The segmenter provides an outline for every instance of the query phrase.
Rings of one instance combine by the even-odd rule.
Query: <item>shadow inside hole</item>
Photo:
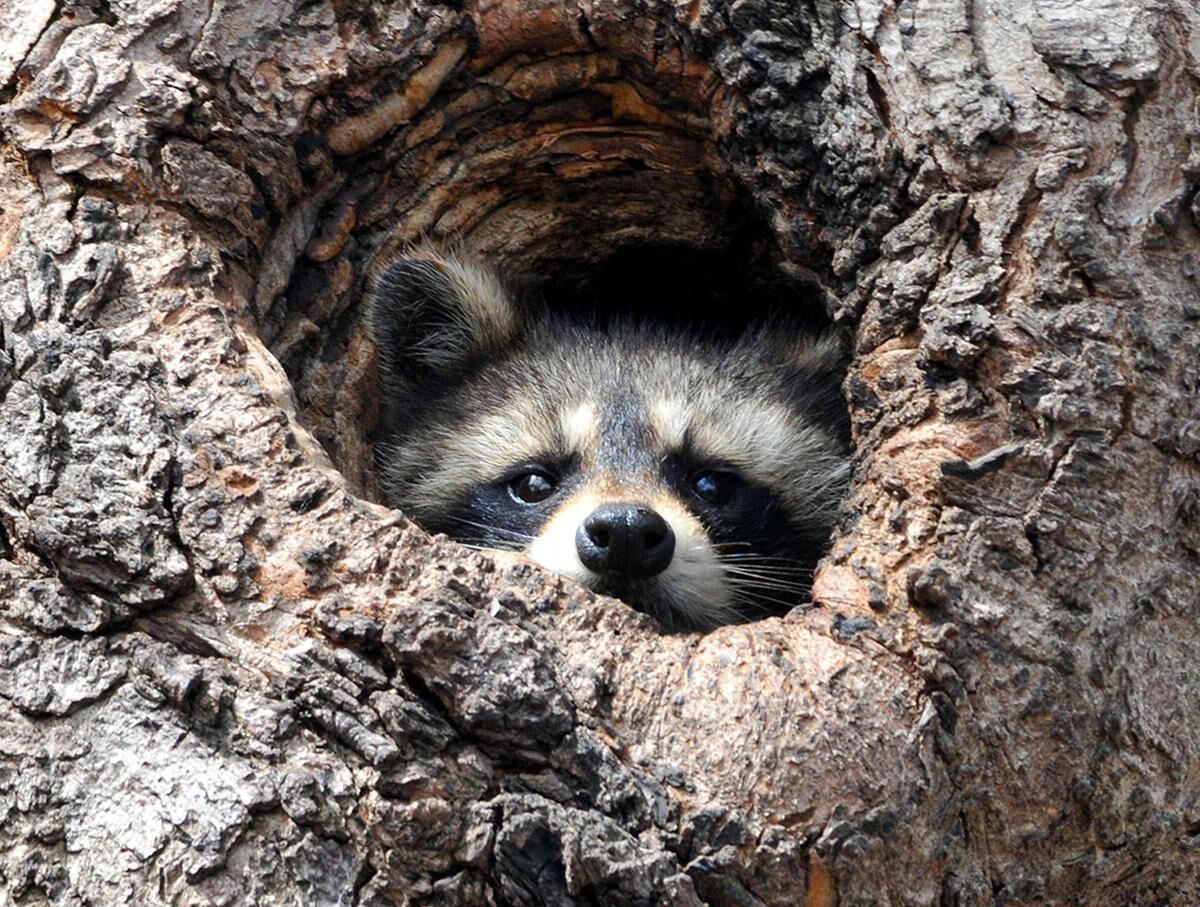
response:
[[[650,322],[672,328],[698,328],[717,337],[735,338],[756,322],[783,317],[801,333],[819,333],[829,328],[820,288],[808,281],[789,277],[763,254],[743,249],[717,250],[670,244],[641,243],[617,249],[597,263],[580,268],[568,262],[546,262],[542,274],[517,276],[518,291],[526,287],[553,310],[591,320],[603,326],[615,320]]]

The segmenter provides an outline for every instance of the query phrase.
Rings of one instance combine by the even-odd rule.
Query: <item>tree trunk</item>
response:
[[[1151,904],[1200,902],[1200,232],[1200,11],[1188,0],[857,0],[637,0],[271,3],[266,0],[0,0],[0,904]],[[371,257],[421,234],[459,236],[491,258],[569,286],[618,245],[668,243],[820,286],[827,315],[857,338],[846,390],[855,425],[855,487],[809,604],[784,617],[700,634],[661,634],[646,617],[517,561],[499,563],[423,533],[377,503],[369,444],[379,396],[357,301]]]

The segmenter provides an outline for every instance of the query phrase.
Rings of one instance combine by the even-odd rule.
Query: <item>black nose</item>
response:
[[[645,507],[631,504],[616,503],[601,506],[584,519],[576,533],[577,552],[583,564],[593,572],[628,576],[647,577],[660,573],[670,564],[676,544],[674,534],[667,522],[656,512]]]

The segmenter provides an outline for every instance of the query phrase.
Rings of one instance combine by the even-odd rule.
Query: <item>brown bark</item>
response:
[[[0,3],[0,903],[1186,904],[1200,901],[1200,638],[1195,619],[1200,590],[1200,203],[1200,14],[1188,0],[795,2],[314,2],[288,10],[262,0]],[[618,244],[668,241],[822,285],[830,317],[856,334],[856,357],[845,385],[856,425],[856,485],[810,604],[784,617],[697,635],[661,635],[646,618],[520,563],[498,563],[424,534],[376,503],[368,440],[378,401],[357,301],[369,256],[420,234],[458,235],[501,263],[570,282]]]

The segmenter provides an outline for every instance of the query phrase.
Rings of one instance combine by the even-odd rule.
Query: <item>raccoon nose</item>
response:
[[[675,545],[674,533],[666,521],[655,511],[636,505],[617,503],[600,506],[584,519],[576,532],[576,544],[578,555],[583,565],[594,572],[629,576],[648,577],[660,573],[668,566],[673,556]]]

